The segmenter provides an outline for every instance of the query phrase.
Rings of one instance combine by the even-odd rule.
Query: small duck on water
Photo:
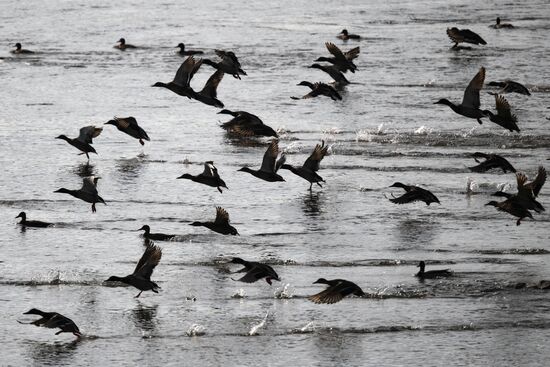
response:
[[[515,27],[512,24],[508,23],[501,23],[501,18],[499,17],[496,18],[496,23],[490,26],[491,28],[498,29],[510,29]]]
[[[435,270],[425,271],[425,263],[424,261],[420,261],[418,265],[416,266],[420,268],[419,272],[415,274],[415,276],[421,279],[430,279],[444,277],[448,277],[452,275],[452,273],[449,269]]]
[[[179,48],[179,51],[177,53],[182,56],[190,56],[204,53],[203,51],[195,50],[186,50],[185,44],[184,43],[180,43],[175,47]]]
[[[157,241],[169,241],[176,237],[176,235],[160,233],[151,233],[150,230],[150,226],[148,225],[143,225],[138,231],[144,230],[143,236],[145,239]]]
[[[361,38],[361,36],[356,34],[350,34],[347,29],[343,29],[337,36],[337,38],[342,40],[346,41],[350,39],[355,40],[360,40]]]
[[[54,225],[51,223],[35,220],[27,220],[26,213],[22,211],[14,218],[21,218],[21,221],[17,223],[25,227],[32,227],[43,228],[48,227]]]
[[[127,44],[125,38],[120,38],[117,42],[117,44],[113,47],[120,50],[132,49],[136,49],[137,47],[131,44]]]
[[[21,324],[30,324],[41,327],[52,328],[58,328],[61,330],[57,332],[56,331],[55,335],[66,332],[71,333],[76,336],[80,338],[82,335],[78,327],[71,319],[56,312],[45,312],[35,308],[32,309],[22,314],[27,314],[38,315],[42,317],[30,323],[27,323],[17,321]]]
[[[34,54],[34,52],[27,49],[23,49],[21,43],[20,44],[19,42],[15,44],[15,49],[10,51],[10,53],[15,54]]]

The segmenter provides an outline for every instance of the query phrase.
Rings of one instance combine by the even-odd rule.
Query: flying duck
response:
[[[480,44],[485,45],[487,44],[478,34],[468,29],[459,29],[454,27],[452,28],[447,28],[446,32],[451,41],[455,43],[452,47],[452,49],[458,49],[459,43],[468,43],[478,45]]]
[[[416,266],[420,268],[419,272],[414,275],[417,277],[423,279],[429,279],[443,277],[447,277],[452,275],[452,273],[449,269],[435,270],[425,271],[425,263],[424,261],[420,261],[418,265]]]
[[[482,124],[481,118],[485,117],[485,113],[479,109],[480,105],[480,97],[479,93],[483,85],[485,77],[485,68],[481,67],[479,71],[469,83],[464,93],[463,99],[461,104],[457,105],[446,99],[441,99],[433,104],[443,104],[448,106],[456,113],[466,117],[477,119],[478,123]]]
[[[270,182],[285,181],[277,172],[284,163],[286,159],[284,154],[281,154],[281,157],[277,160],[279,153],[278,139],[273,139],[264,154],[262,164],[259,170],[253,170],[248,167],[244,167],[238,170],[239,171],[247,172],[260,179]]]
[[[224,123],[220,126],[226,131],[239,136],[269,136],[278,137],[277,132],[270,127],[264,124],[262,120],[257,116],[245,111],[232,111],[224,109],[217,113],[220,114],[227,114],[233,116],[233,118],[227,122]]]
[[[347,79],[342,72],[339,71],[334,65],[326,66],[315,63],[310,66],[310,68],[315,68],[323,71],[328,74],[333,78],[336,85],[340,87],[343,86],[350,84],[350,83]]]
[[[489,206],[493,206],[497,208],[497,210],[501,211],[506,212],[514,216],[520,218],[516,222],[517,227],[521,224],[521,220],[527,217],[533,219],[532,214],[517,200],[513,198],[510,198],[502,202],[491,201],[484,205]]]
[[[311,90],[309,93],[301,97],[296,97],[292,96],[289,98],[296,100],[313,98],[322,95],[329,97],[333,100],[342,100],[341,95],[337,92],[335,88],[327,84],[319,82],[313,83],[306,81],[301,81],[297,86],[308,86]]]
[[[76,148],[83,152],[79,154],[85,154],[88,159],[89,159],[88,153],[92,153],[97,154],[96,150],[90,145],[93,143],[93,138],[98,137],[104,128],[92,126],[87,126],[80,129],[78,138],[69,138],[65,135],[60,135],[55,138],[64,140],[71,145]]]
[[[346,41],[350,39],[358,40],[361,39],[361,36],[354,34],[350,34],[347,29],[343,29],[337,36],[337,38],[342,40]]]
[[[495,154],[487,154],[479,152],[476,152],[471,155],[478,164],[479,165],[472,167],[468,168],[473,172],[477,172],[481,173],[496,168],[500,168],[505,174],[508,171],[515,173],[516,171],[514,167],[510,164],[508,160],[499,155]],[[483,157],[484,161],[480,163],[478,159]]]
[[[523,85],[517,82],[510,80],[503,81],[492,81],[487,84],[489,86],[494,86],[502,88],[498,93],[499,94],[516,93],[525,95],[530,96],[531,94],[527,88]],[[494,93],[489,92],[493,95]]]
[[[114,119],[107,122],[104,124],[108,124],[116,126],[119,131],[123,132],[132,137],[138,139],[140,144],[144,146],[144,140],[151,141],[144,129],[139,126],[136,119],[133,117],[119,118],[115,116]]]
[[[58,313],[54,312],[45,312],[35,308],[34,308],[22,314],[27,314],[38,315],[42,317],[30,323],[17,322],[24,324],[30,324],[41,327],[54,328],[58,328],[61,330],[54,334],[59,335],[60,333],[67,332],[71,333],[78,337],[81,337],[81,334],[76,324],[70,319]]]
[[[546,171],[543,166],[539,166],[537,175],[532,182],[527,183],[527,176],[522,173],[516,173],[517,186],[518,194],[511,194],[500,191],[492,195],[496,196],[505,197],[529,210],[534,210],[539,213],[545,210],[541,203],[536,200],[536,198],[545,182],[547,177]]]
[[[309,300],[317,304],[331,304],[336,303],[340,301],[345,297],[351,294],[360,297],[364,296],[365,294],[359,286],[352,282],[347,280],[339,279],[328,280],[321,278],[316,281],[312,284],[325,284],[329,286],[328,288],[317,294],[308,297]]]
[[[111,276],[106,280],[107,282],[118,281],[135,287],[141,291],[138,294],[135,298],[139,297],[143,291],[151,290],[155,293],[158,293],[159,286],[154,282],[150,280],[153,271],[158,264],[162,256],[162,252],[161,248],[149,242],[133,273],[124,277]]]
[[[97,178],[90,176],[83,178],[83,186],[78,190],[70,190],[65,188],[61,188],[53,192],[56,193],[64,193],[72,195],[72,196],[92,204],[92,212],[95,213],[96,212],[95,203],[102,203],[106,205],[105,201],[99,196],[96,186],[99,178]]]
[[[199,54],[203,54],[203,51],[193,50],[186,50],[185,48],[185,44],[183,43],[179,43],[176,47],[180,49],[177,53],[182,56],[190,56]]]
[[[196,226],[202,226],[206,227],[215,232],[225,235],[231,234],[232,235],[237,235],[239,234],[237,230],[229,224],[229,215],[226,210],[221,207],[216,207],[216,219],[212,222],[201,222],[195,221],[189,225]]]
[[[137,48],[137,47],[131,44],[127,44],[124,38],[120,38],[117,42],[117,44],[113,47],[120,50],[133,49]]]
[[[417,201],[421,201],[425,202],[428,206],[432,203],[440,203],[437,197],[429,191],[425,189],[421,188],[417,186],[408,185],[398,182],[396,182],[389,187],[399,187],[403,188],[406,192],[401,196],[397,198],[388,199],[392,202],[398,204],[404,204],[413,202]]]
[[[272,280],[280,281],[278,274],[274,270],[271,266],[257,262],[249,262],[237,257],[236,257],[231,260],[231,263],[241,264],[245,267],[239,270],[234,273],[247,273],[237,281],[248,283],[253,283],[265,277],[266,282],[270,285],[272,285]]]
[[[209,65],[213,67],[217,70],[231,75],[235,78],[240,79],[240,75],[247,75],[247,73],[242,69],[239,61],[235,54],[231,51],[215,50],[216,55],[222,60],[219,62],[214,62],[209,59],[203,59],[203,63]]]
[[[17,223],[25,227],[36,227],[43,228],[54,225],[51,223],[34,220],[27,220],[26,218],[26,214],[25,212],[21,212],[14,218],[21,218],[21,222]]]
[[[26,49],[23,49],[21,43],[19,43],[19,42],[15,44],[16,49],[15,50],[11,50],[10,53],[15,54],[34,54],[34,52]]]
[[[167,234],[161,233],[151,233],[150,230],[150,226],[148,225],[143,225],[138,231],[144,230],[143,236],[145,239],[157,241],[169,241],[176,237],[176,235]]]
[[[510,29],[515,27],[511,24],[507,23],[501,23],[501,21],[500,17],[497,17],[496,19],[496,23],[490,26],[493,28],[497,29],[506,28]]]
[[[222,188],[228,189],[224,181],[219,176],[217,168],[214,166],[213,161],[208,161],[204,163],[204,171],[200,174],[196,176],[191,175],[186,173],[176,178],[179,179],[188,179],[198,183],[204,184],[212,187],[216,187],[221,194],[222,192]]]
[[[335,68],[340,71],[346,73],[349,69],[353,74],[357,68],[353,61],[356,57],[357,58],[360,52],[360,47],[356,47],[349,50],[345,52],[343,52],[337,47],[331,43],[327,43],[326,46],[330,53],[336,56],[331,57],[320,57],[315,60],[317,62],[328,62],[334,65]]]
[[[507,100],[501,95],[495,94],[496,114],[488,110],[484,110],[483,113],[489,117],[490,121],[504,128],[509,130],[511,132],[515,131],[520,132],[519,126],[518,128],[517,123],[517,119],[516,115],[512,114],[510,106]]]
[[[319,170],[321,161],[327,153],[329,147],[325,146],[325,142],[323,140],[321,145],[317,144],[312,153],[301,167],[295,167],[291,165],[285,164],[281,165],[281,169],[288,169],[293,173],[301,177],[310,183],[310,187],[309,189],[311,192],[313,183],[315,183],[321,187],[320,182],[325,182],[323,178],[319,176],[316,172]]]

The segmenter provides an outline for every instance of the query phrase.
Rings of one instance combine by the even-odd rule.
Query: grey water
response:
[[[547,1],[316,1],[233,2],[217,1],[67,1],[29,2],[6,0],[0,2],[0,170],[0,365],[98,365],[363,366],[367,365],[546,366],[550,357],[550,293],[536,285],[550,278],[550,216],[544,212],[515,226],[515,218],[485,205],[497,189],[515,190],[515,175],[498,172],[471,173],[471,152],[496,152],[532,179],[539,165],[549,167],[550,130],[549,5]],[[171,80],[182,61],[174,46],[181,42],[215,59],[214,49],[234,50],[248,74],[239,81],[226,74],[217,91],[226,108],[252,112],[280,133],[280,145],[291,164],[300,165],[322,139],[332,146],[319,171],[327,183],[310,191],[307,182],[285,170],[285,182],[268,183],[236,170],[245,165],[258,169],[269,139],[234,140],[218,126],[228,119],[214,108],[150,85]],[[522,133],[510,133],[487,120],[481,125],[433,102],[443,97],[460,103],[464,89],[482,65],[487,69],[486,82],[509,78],[525,84],[533,96],[507,94]],[[317,57],[327,54],[324,43],[329,41],[344,49],[361,46],[357,73],[346,75],[352,82],[337,103],[325,97],[295,101],[288,97],[307,93],[299,81],[331,81],[322,71],[307,68]],[[108,276],[130,274],[144,249],[138,228],[148,223],[154,231],[179,235],[173,242],[157,242],[164,254],[152,277],[163,288],[159,294],[145,292],[136,300],[136,288],[105,286]],[[152,139],[144,146],[107,124],[93,144],[98,153],[88,160],[56,135],[77,136],[80,126],[101,126],[114,116],[134,116]],[[368,295],[363,298],[347,298],[334,305],[316,305],[305,298],[324,289],[311,283],[321,277],[354,280]],[[282,282],[245,284],[233,281],[228,260],[236,256],[273,265]],[[34,319],[22,313],[33,307],[59,312],[77,322],[84,338],[17,323]],[[389,203],[395,181],[425,186],[440,198],[441,205]],[[108,205],[98,204],[94,215],[89,204],[52,191],[62,187],[78,189],[85,175],[101,176],[97,189]],[[452,25],[477,31],[489,44],[466,51],[452,51],[445,30]],[[185,172],[199,174],[206,160],[213,160],[230,190],[224,191],[175,178]],[[224,207],[241,236],[223,236],[188,223],[214,218],[216,205]],[[450,268],[454,277],[421,282],[413,276],[421,259],[429,269]],[[22,230],[14,217],[25,210],[30,218],[56,223],[52,228]],[[213,70],[204,64],[191,83],[198,90]],[[343,27],[364,37],[360,42],[335,39]],[[141,48],[122,52],[112,47],[120,37]],[[481,92],[482,109],[496,109],[488,87]],[[489,27],[498,15],[517,28],[496,30]],[[36,52],[32,55],[10,55],[15,41]],[[550,207],[549,188],[543,187],[539,200]]]

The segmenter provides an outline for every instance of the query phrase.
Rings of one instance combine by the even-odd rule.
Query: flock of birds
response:
[[[268,145],[259,170],[243,167],[239,171],[246,172],[259,179],[270,182],[286,181],[278,173],[280,169],[288,170],[310,183],[309,190],[315,184],[321,187],[324,180],[318,173],[322,159],[328,154],[330,147],[323,141],[315,146],[312,153],[301,166],[286,165],[286,158],[279,148],[277,132],[266,124],[257,116],[245,111],[233,111],[226,109],[217,96],[217,88],[226,73],[237,79],[247,75],[233,51],[214,50],[219,60],[194,58],[203,51],[185,49],[185,44],[180,42],[178,54],[187,57],[178,69],[173,80],[167,83],[158,82],[151,86],[167,89],[183,97],[222,109],[217,113],[229,115],[233,118],[220,126],[228,132],[238,137],[274,137]],[[546,180],[546,170],[541,166],[533,182],[527,182],[527,175],[518,172],[505,158],[498,155],[476,152],[472,156],[480,164],[469,169],[474,172],[485,172],[492,169],[502,169],[504,173],[509,171],[515,173],[517,178],[517,194],[512,194],[500,191],[493,195],[507,198],[503,202],[491,201],[486,204],[518,217],[517,225],[526,217],[532,218],[531,210],[538,212],[544,211],[544,207],[536,199]],[[482,123],[481,119],[487,117],[493,122],[507,130],[520,132],[516,116],[511,113],[510,106],[502,94],[515,92],[530,95],[526,87],[514,81],[492,82],[488,85],[501,87],[500,93],[495,93],[496,113],[480,109],[480,94],[485,78],[485,68],[482,67],[466,88],[462,102],[457,105],[444,98],[434,103],[448,105],[454,112]],[[343,99],[338,91],[350,84],[344,73],[349,72],[354,73],[358,70],[353,61],[360,53],[359,46],[344,52],[330,41],[324,44],[331,55],[319,57],[310,67],[326,72],[334,81],[330,83],[301,81],[298,85],[310,87],[310,92],[301,97],[290,97],[295,100],[326,96],[336,101]],[[147,224],[140,228],[145,239],[145,249],[132,274],[124,276],[111,276],[105,281],[124,283],[138,289],[137,299],[145,290],[158,293],[159,285],[150,279],[162,256],[162,249],[152,241],[168,241],[174,238],[173,234],[153,233]],[[363,290],[356,284],[348,280],[319,278],[314,284],[324,284],[328,288],[307,298],[313,302],[329,304],[338,302],[348,295],[365,296]],[[269,285],[280,279],[275,270],[267,264],[249,261],[234,256],[229,262],[244,267],[233,273],[245,273],[238,281],[250,284],[264,278]],[[42,317],[29,323],[38,326],[61,329],[56,334],[68,332],[80,337],[80,330],[72,320],[56,312],[45,312],[34,308],[25,313]],[[389,187],[402,188],[405,192],[402,196],[389,198],[392,203],[403,204],[421,201],[427,204],[440,203],[439,199],[428,189],[396,182]],[[107,204],[97,191],[98,177],[84,177],[82,188],[75,190],[60,188],[54,192],[67,194],[92,204],[92,212],[96,212],[95,203]],[[72,138],[62,135],[57,136],[79,150],[89,158],[89,153],[97,153],[92,145],[104,128],[94,126],[81,127],[78,137]],[[221,194],[227,186],[211,160],[204,163],[204,171],[197,175],[185,173],[178,177],[216,188]],[[141,145],[150,138],[134,117],[115,118],[105,123],[138,140]],[[212,221],[189,223],[193,226],[202,226],[224,235],[238,235],[237,229],[230,225],[229,214],[224,208],[216,207],[216,218]],[[486,44],[484,40],[472,30],[453,28],[447,29],[447,34],[454,44],[452,50],[467,50],[459,43]],[[199,92],[191,86],[192,78],[204,63],[215,70]],[[422,279],[445,277],[453,274],[448,269],[425,271],[425,264],[422,260],[418,265],[420,269],[416,276]],[[49,227],[52,223],[28,219],[24,211],[15,218],[21,218],[20,225],[27,227]],[[337,37],[344,41],[361,39],[360,35],[350,34],[345,28]],[[114,47],[122,51],[138,48],[121,38]],[[18,42],[12,54],[33,54]],[[494,28],[514,28],[509,24],[503,24],[498,17]]]

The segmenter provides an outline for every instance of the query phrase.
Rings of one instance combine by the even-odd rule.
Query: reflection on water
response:
[[[363,349],[361,345],[361,339],[332,330],[328,332],[321,332],[312,334],[316,351],[313,354],[321,361],[323,366],[328,361],[333,361],[333,365],[346,365],[346,361],[357,361],[363,359]]]
[[[301,207],[306,217],[318,217],[322,213],[323,209],[323,205],[325,201],[325,193],[322,191],[312,192],[314,191],[309,191],[302,196],[302,205]]]
[[[118,177],[119,182],[124,183],[133,183],[138,179],[143,167],[143,165],[146,160],[147,155],[141,154],[135,157],[127,159],[117,159],[115,165],[117,171],[121,174]]]
[[[397,230],[394,232],[397,237],[400,249],[414,249],[420,247],[429,247],[432,243],[435,236],[435,232],[436,224],[430,220],[422,219],[402,219],[397,224]]]
[[[136,327],[144,331],[152,331],[156,330],[157,322],[156,318],[158,305],[156,304],[152,306],[144,306],[138,299],[138,303],[137,307],[131,310],[131,317]]]
[[[86,177],[95,175],[95,165],[92,164],[88,162],[83,162],[74,167],[73,167],[72,171],[79,176],[83,178]]]
[[[75,354],[76,350],[82,339],[77,338],[69,342],[57,342],[49,343],[33,341],[31,340],[25,341],[30,357],[35,361],[36,365],[46,365],[57,366],[65,362],[63,361],[70,358]]]

